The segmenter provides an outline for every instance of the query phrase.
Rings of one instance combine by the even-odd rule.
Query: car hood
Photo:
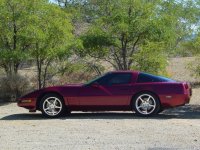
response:
[[[38,97],[36,96],[40,95],[45,92],[57,92],[59,93],[60,91],[67,90],[67,89],[71,91],[68,92],[73,92],[74,90],[79,88],[83,86],[85,84],[64,84],[66,85],[57,86],[47,87],[42,89],[36,90],[33,91],[24,95],[19,98],[20,99],[28,97],[30,98],[31,97]]]
[[[82,84],[66,84],[63,86],[68,87],[80,87],[84,85]]]

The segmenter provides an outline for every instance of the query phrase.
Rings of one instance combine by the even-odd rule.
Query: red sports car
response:
[[[41,111],[44,116],[48,117],[57,117],[65,113],[69,113],[72,111],[134,111],[137,115],[144,116],[149,116],[158,113],[167,108],[184,105],[189,103],[192,92],[191,88],[189,84],[184,82],[177,82],[171,79],[163,77],[136,71],[117,71],[113,72],[109,72],[102,76],[88,82],[84,84],[71,84],[60,86],[50,87],[35,91],[24,96],[18,99],[18,106],[23,107],[30,110],[30,112],[34,112],[37,110]]]

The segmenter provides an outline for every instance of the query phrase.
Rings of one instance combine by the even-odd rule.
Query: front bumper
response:
[[[21,107],[28,109],[30,110],[28,111],[35,111],[36,109],[36,100],[33,98],[28,98],[24,99],[19,99],[17,103],[18,106]]]

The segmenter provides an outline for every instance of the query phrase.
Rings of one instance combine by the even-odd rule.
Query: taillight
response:
[[[190,88],[189,87],[187,83],[184,84],[185,88],[186,89]]]
[[[192,89],[189,83],[183,83],[183,85],[185,89],[186,90],[187,90],[189,95],[191,96],[192,94]]]

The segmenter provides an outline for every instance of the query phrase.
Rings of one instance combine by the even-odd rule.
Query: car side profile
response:
[[[192,94],[192,90],[190,84],[185,82],[178,82],[168,78],[153,75],[141,72],[135,71],[116,71],[112,72],[109,72],[103,75],[84,84],[69,84],[67,85],[50,87],[34,91],[18,99],[18,106],[23,107],[27,109],[31,112],[35,112],[37,110],[41,111],[44,116],[52,118],[61,116],[63,114],[68,113],[72,111],[134,111],[137,115],[144,116],[149,116],[157,114],[165,109],[172,107],[181,106],[189,103]]]

